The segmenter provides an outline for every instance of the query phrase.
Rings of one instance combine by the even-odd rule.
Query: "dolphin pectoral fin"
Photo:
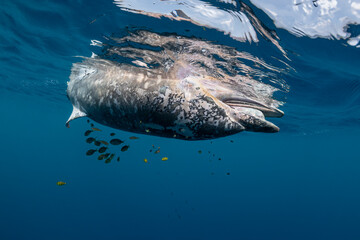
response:
[[[257,101],[247,98],[243,98],[236,97],[232,98],[229,98],[221,100],[226,104],[234,108],[238,107],[247,108],[257,109],[263,113],[265,117],[282,117],[284,114],[284,112],[276,108],[271,107]]]
[[[73,106],[73,110],[70,116],[65,125],[65,126],[69,128],[71,126],[69,125],[70,121],[71,121],[77,118],[84,117],[88,115],[77,108],[78,107]]]
[[[268,121],[263,118],[260,118],[244,113],[237,112],[239,123],[245,127],[247,131],[271,133],[279,132],[280,129],[274,124]]]
[[[236,121],[243,126],[248,131],[260,132],[271,133],[278,132],[279,128],[275,125],[269,121],[265,120],[264,113],[259,110],[252,108],[234,106],[231,108],[235,111]]]

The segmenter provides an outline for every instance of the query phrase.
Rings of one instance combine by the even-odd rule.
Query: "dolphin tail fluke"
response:
[[[66,123],[65,126],[69,128],[71,126],[69,125],[70,121],[71,121],[78,118],[82,117],[86,117],[88,115],[77,108],[78,107],[73,106],[73,110],[70,117],[69,118]]]

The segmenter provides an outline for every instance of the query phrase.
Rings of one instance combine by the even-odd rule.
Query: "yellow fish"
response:
[[[103,131],[98,128],[92,127],[92,130],[95,131]]]
[[[160,160],[165,161],[169,160],[168,159],[167,157],[164,157]]]
[[[109,145],[109,143],[105,141],[101,140],[98,141],[105,145]]]
[[[62,186],[66,184],[66,183],[62,181],[58,181],[56,184],[59,186]]]
[[[146,163],[149,161],[145,158],[144,161]]]
[[[129,139],[134,140],[139,139],[139,138],[135,136],[131,136],[130,138],[129,136]]]

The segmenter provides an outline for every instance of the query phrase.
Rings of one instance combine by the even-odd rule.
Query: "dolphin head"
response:
[[[220,108],[226,116],[226,118],[236,125],[239,125],[242,130],[258,132],[272,133],[280,131],[278,127],[264,118],[267,117],[281,117],[285,114],[281,110],[258,101],[247,96],[232,87],[232,85],[224,81],[208,76],[190,76],[179,81],[187,87],[182,86],[182,91],[191,96],[188,101],[198,101],[198,99],[208,99],[208,104],[212,104],[212,109]]]

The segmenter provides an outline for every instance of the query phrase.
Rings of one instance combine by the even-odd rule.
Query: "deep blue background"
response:
[[[291,89],[286,95],[287,104],[282,108],[287,115],[275,122],[283,129],[276,134],[242,133],[231,137],[210,141],[190,142],[144,136],[132,142],[129,150],[121,155],[121,161],[108,164],[84,155],[89,147],[83,134],[89,127],[85,119],[73,121],[70,130],[63,126],[73,108],[66,98],[65,91],[72,63],[79,60],[73,57],[91,55],[90,40],[114,33],[129,25],[171,32],[178,28],[179,34],[187,34],[180,29],[191,28],[190,33],[255,53],[260,57],[279,53],[273,47],[266,52],[255,50],[265,45],[239,43],[213,30],[203,32],[201,27],[164,19],[155,19],[121,11],[110,1],[3,1],[0,4],[0,46],[0,107],[1,111],[0,166],[0,239],[192,239],[360,239],[360,159],[359,152],[360,94],[359,49],[343,46],[344,40],[334,41],[322,39],[297,38],[277,28],[283,48],[293,52],[291,65],[296,71],[285,78]],[[272,29],[274,25],[259,9],[254,12]],[[152,144],[162,147],[159,155],[149,153]],[[103,130],[100,135],[105,136],[114,130],[98,125]],[[115,131],[120,137],[126,138],[134,134]],[[57,186],[56,181],[66,181],[66,186]],[[169,161],[160,161],[163,156],[169,157]],[[148,158],[150,163],[144,163],[143,158]],[[89,25],[96,18],[100,19]]]

